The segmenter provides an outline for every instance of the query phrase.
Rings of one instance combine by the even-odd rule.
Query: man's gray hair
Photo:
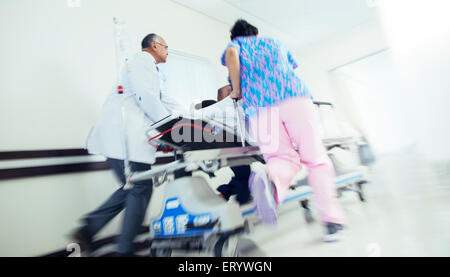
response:
[[[150,48],[151,46],[151,42],[158,42],[158,36],[156,34],[152,33],[144,37],[141,44],[143,50],[145,48]]]

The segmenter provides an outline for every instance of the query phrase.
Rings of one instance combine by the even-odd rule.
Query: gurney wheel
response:
[[[236,236],[235,236],[224,235],[220,236],[214,247],[214,256],[217,257],[236,257],[238,256],[237,249],[237,240]]]
[[[366,201],[363,190],[362,189],[362,184],[364,183],[357,183],[358,191],[357,191],[359,198],[361,202],[366,202]]]
[[[305,219],[308,224],[314,222],[314,218],[313,218],[311,210],[309,206],[309,200],[307,199],[305,199],[300,201],[301,206],[304,208],[304,215]]]
[[[366,202],[366,200],[363,193],[362,192],[358,192],[358,195],[361,202]]]
[[[305,219],[308,224],[313,223],[314,221],[314,216],[313,218],[311,210],[305,210],[304,213]]]
[[[165,249],[155,248],[151,248],[150,253],[150,257],[171,257],[172,253],[172,249]]]

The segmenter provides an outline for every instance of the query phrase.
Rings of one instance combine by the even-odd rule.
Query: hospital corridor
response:
[[[445,0],[277,0],[9,0],[0,2],[0,77],[0,257],[91,258],[135,257],[152,261],[164,256],[175,272],[183,258],[212,258],[198,262],[235,257],[255,263],[274,261],[275,272],[279,261],[270,258],[403,257],[450,257],[450,78],[450,3]]]

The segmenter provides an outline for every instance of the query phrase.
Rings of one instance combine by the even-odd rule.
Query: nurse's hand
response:
[[[233,99],[239,99],[241,98],[241,94],[240,91],[234,90],[230,93],[230,97]]]

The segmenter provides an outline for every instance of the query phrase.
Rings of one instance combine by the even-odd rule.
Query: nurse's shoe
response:
[[[256,214],[260,217],[265,224],[276,224],[278,220],[277,215],[275,199],[273,192],[275,191],[272,184],[265,173],[265,171],[260,171],[255,173],[253,172],[249,179],[249,187],[254,200],[255,206],[255,210]]]
[[[328,221],[325,225],[326,230],[323,239],[324,242],[334,242],[342,239],[342,230],[344,229],[343,225],[329,222]]]

